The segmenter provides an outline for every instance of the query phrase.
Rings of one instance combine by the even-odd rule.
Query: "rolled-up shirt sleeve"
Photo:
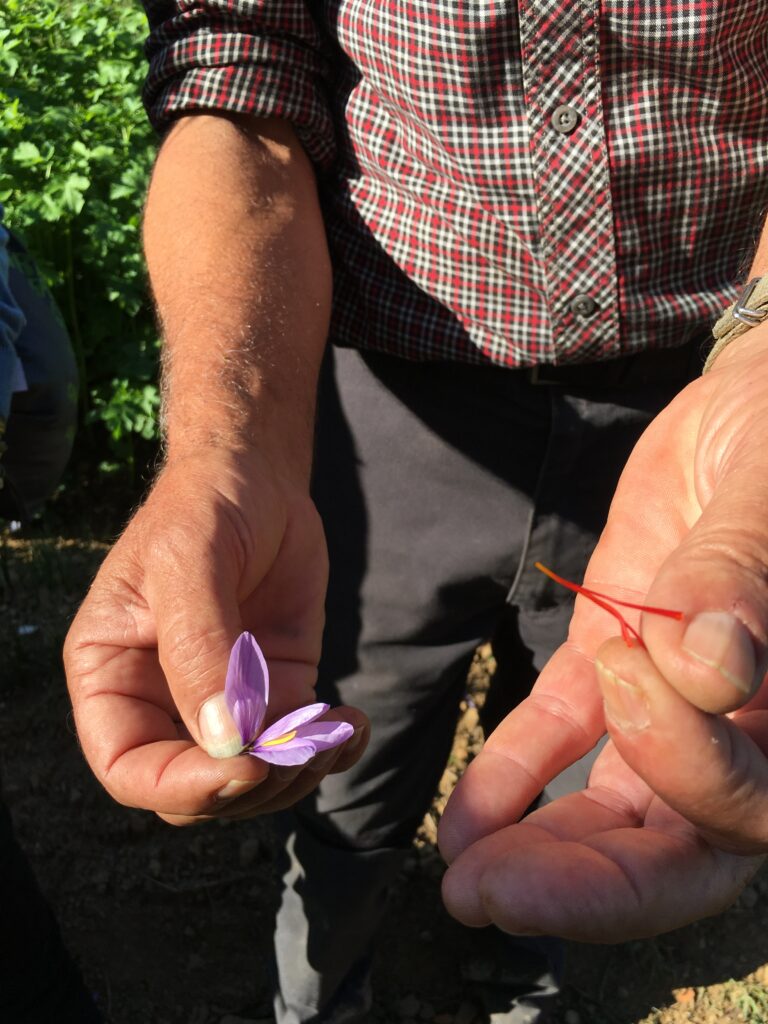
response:
[[[146,46],[149,68],[143,96],[148,115],[156,129],[163,132],[176,117],[193,112],[228,112],[285,118],[292,123],[311,159],[322,168],[332,163],[335,149],[332,121],[327,100],[328,64],[321,37],[307,5],[303,0],[143,0],[150,30]]]

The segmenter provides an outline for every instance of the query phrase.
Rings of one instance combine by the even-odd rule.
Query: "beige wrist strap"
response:
[[[706,360],[702,373],[707,373],[720,353],[728,344],[768,318],[768,275],[751,279],[735,303],[727,309],[713,327],[715,342]]]

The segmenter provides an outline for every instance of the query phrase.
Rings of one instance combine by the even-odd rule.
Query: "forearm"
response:
[[[330,316],[331,272],[312,168],[287,123],[200,115],[180,120],[169,134],[157,161],[148,197],[144,230],[146,254],[164,336],[164,414],[168,461],[184,458],[203,447],[219,446],[234,451],[257,450],[291,474],[307,478],[311,457],[316,384]]]

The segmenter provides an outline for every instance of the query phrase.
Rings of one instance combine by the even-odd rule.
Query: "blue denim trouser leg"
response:
[[[516,688],[490,704],[505,711],[524,695],[543,664],[565,635],[571,604],[567,591],[555,595],[532,565],[537,558],[578,580],[602,527],[618,473],[641,430],[682,385],[682,377],[593,393],[532,383],[527,373],[447,364],[411,364],[389,357],[339,350],[329,361],[321,390],[314,491],[326,528],[332,565],[318,699],[361,706],[373,721],[371,744],[360,763],[347,773],[328,777],[317,792],[280,822],[286,841],[284,889],[276,929],[278,1023],[365,1021],[371,998],[366,986],[367,965],[390,883],[433,796],[448,755],[468,669],[475,648],[503,624],[517,653]],[[550,1002],[557,982],[544,957],[522,947],[520,964],[530,958],[531,987]],[[534,1004],[532,1014],[492,1018],[514,1024],[540,1019]],[[585,767],[570,782],[575,789],[584,783]]]

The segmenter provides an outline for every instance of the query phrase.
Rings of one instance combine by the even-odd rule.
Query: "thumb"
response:
[[[216,536],[207,539],[195,538],[188,532],[185,549],[174,557],[168,550],[146,581],[146,594],[155,617],[159,660],[177,710],[191,736],[212,758],[234,757],[243,748],[240,734],[227,708],[224,696],[224,684],[231,648],[242,630],[237,594],[239,573],[235,559],[226,557],[228,545],[217,542]]]
[[[763,682],[768,660],[768,462],[763,441],[757,450],[732,460],[727,472],[717,481],[703,511],[682,542],[663,563],[649,591],[648,605],[681,610],[681,620],[644,615],[641,633],[653,663],[680,694],[702,710],[721,714],[746,704]]]

